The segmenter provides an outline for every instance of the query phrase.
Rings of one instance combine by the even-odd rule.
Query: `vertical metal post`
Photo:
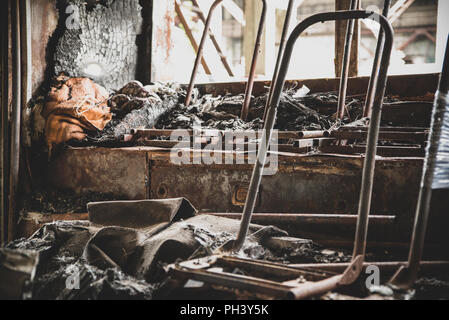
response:
[[[364,117],[369,117],[371,113],[374,100],[375,89],[378,77],[379,70],[380,66],[380,53],[383,49],[385,38],[384,32],[381,27],[379,31],[378,39],[374,61],[368,89],[367,96],[367,102],[364,109]],[[391,0],[384,0],[384,6],[382,15],[386,18],[388,18],[390,8],[391,4]]]
[[[432,187],[437,160],[438,149],[442,133],[442,128],[445,117],[445,112],[448,112],[449,100],[448,94],[449,88],[449,37],[448,37],[443,67],[438,90],[435,96],[435,100],[431,128],[421,182],[421,186],[418,201],[408,261],[408,265],[399,269],[390,281],[391,285],[404,289],[411,287],[416,279],[418,274],[424,246],[431,201],[432,195]]]
[[[274,88],[277,78],[279,74],[279,70],[284,51],[287,40],[288,34],[288,30],[290,25],[291,17],[293,12],[294,4],[296,0],[289,0],[285,19],[282,33],[280,43],[277,59],[269,92],[268,97],[268,102],[267,107],[270,103],[273,95]],[[267,114],[268,108],[264,108],[264,113],[263,120],[265,121]]]
[[[188,87],[186,99],[185,104],[187,108],[190,104],[195,83],[195,81],[198,71],[199,65],[201,61],[203,54],[205,44],[214,12],[216,8],[220,5],[223,0],[216,0],[212,5],[209,11],[209,13],[205,23],[205,25],[201,40],[199,46],[198,51],[192,72],[190,82]]]
[[[391,26],[385,17],[379,15],[381,23],[384,21],[384,29],[386,36],[385,44],[383,49],[382,58],[380,63],[379,78],[376,84],[376,88],[372,113],[370,120],[370,125],[368,133],[366,155],[363,169],[361,190],[358,211],[358,220],[357,222],[353,258],[360,255],[365,255],[368,226],[368,221],[371,205],[372,192],[374,180],[375,166],[377,150],[377,143],[379,135],[383,103],[387,83],[388,71],[393,44],[393,31]]]
[[[262,0],[263,4],[263,7],[259,24],[253,56],[249,77],[245,92],[244,101],[242,106],[241,115],[241,119],[246,121],[248,115],[249,109],[253,88],[254,83],[258,57],[260,53],[260,49],[262,40],[263,31],[266,19],[267,7],[267,0]]]
[[[355,20],[348,21],[346,36],[343,58],[342,68],[341,73],[339,93],[338,102],[338,108],[337,115],[339,119],[343,119],[345,110],[345,104],[347,92],[347,86],[349,73],[349,69],[351,54],[351,48],[354,30]],[[350,10],[356,10],[358,6],[358,0],[351,0]]]

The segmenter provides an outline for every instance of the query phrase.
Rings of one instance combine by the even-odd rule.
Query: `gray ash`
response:
[[[93,192],[89,193],[79,194],[66,190],[46,189],[48,190],[36,190],[24,200],[24,208],[29,212],[52,213],[83,213],[87,212],[87,203],[91,202],[116,200],[117,197],[111,194],[106,194]]]
[[[214,98],[210,95],[206,95],[200,98],[191,106],[187,108],[182,104],[178,105],[169,112],[166,113],[160,118],[155,127],[159,129],[190,129],[194,126],[199,126],[210,129],[229,130],[233,131],[240,130],[256,130],[264,128],[262,120],[268,94],[253,99],[251,103],[247,122],[240,119],[241,107],[244,99],[243,95],[227,95],[223,97]],[[294,91],[288,90],[282,95],[278,110],[277,122],[275,128],[284,131],[309,130],[326,130],[332,127],[336,123],[332,119],[332,115],[323,115],[302,103],[300,99],[294,97]]]

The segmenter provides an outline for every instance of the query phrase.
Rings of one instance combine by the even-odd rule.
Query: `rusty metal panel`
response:
[[[143,199],[147,198],[147,187],[146,185],[148,169],[147,155],[146,151],[136,148],[117,149],[99,148],[72,148],[57,156],[49,165],[48,175],[49,183],[54,187],[72,190],[77,193],[93,192],[110,193],[115,194],[118,198],[133,199]]]
[[[357,213],[361,181],[363,158],[356,156],[293,156],[289,157],[281,157],[279,171],[276,175],[263,177],[259,196],[255,211],[262,213],[278,212],[287,213],[316,213],[339,214]],[[160,157],[150,163],[150,197],[158,199],[184,196],[189,199],[193,205],[203,212],[241,212],[250,178],[252,167],[247,165],[220,166],[190,165],[176,166]],[[390,236],[407,240],[411,229],[423,162],[422,158],[380,158],[376,164],[376,169],[373,196],[372,214],[386,215],[391,214],[397,215],[396,233],[400,230],[405,231],[396,235],[390,232]],[[433,201],[434,220],[436,225],[445,219],[443,215],[449,203],[448,198],[441,195]]]
[[[206,212],[239,212],[241,208],[238,201],[243,201],[238,199],[239,190],[242,188],[246,189],[251,176],[251,171],[250,167],[237,165],[231,166],[206,166],[200,165],[196,166],[192,165],[176,166],[156,161],[152,161],[150,167],[150,198],[158,199],[171,198],[176,194],[185,194],[195,207]]]
[[[170,150],[146,147],[113,149],[101,148],[76,148],[67,150],[52,161],[48,175],[49,183],[55,187],[72,190],[77,193],[92,192],[114,193],[118,199],[160,199],[178,197],[185,197],[202,212],[216,212],[229,213],[242,211],[253,166],[247,164],[221,165],[175,165],[170,162]],[[260,193],[255,211],[261,213],[273,213],[357,214],[363,160],[362,156],[324,155],[320,156],[284,155],[280,154],[279,159],[279,170],[276,175],[263,177]],[[409,241],[423,162],[423,158],[378,158],[376,168],[373,197],[372,214],[398,216],[392,229],[370,226],[371,233],[382,241]],[[435,239],[443,237],[448,224],[447,209],[449,202],[448,192],[436,193],[432,202],[431,227],[434,232],[428,237]],[[305,236],[308,232],[315,235],[323,232],[323,228],[304,225],[304,230],[298,230]],[[343,234],[341,228],[334,228],[333,233]]]
[[[258,206],[255,211],[263,213],[276,212],[340,213],[357,212],[363,157],[318,156],[308,157],[295,156],[282,158],[277,175],[263,177]],[[247,165],[219,166],[190,165],[178,166],[160,160],[151,162],[151,184],[150,197],[155,198],[163,198],[185,196],[200,210],[214,212],[240,212],[246,188],[249,183],[252,167]],[[373,210],[376,214],[399,213],[405,209],[410,210],[412,206],[399,200],[416,196],[422,163],[422,159],[387,159],[377,161],[376,182],[374,188]]]

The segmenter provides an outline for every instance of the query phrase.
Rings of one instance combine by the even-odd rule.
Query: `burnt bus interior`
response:
[[[397,27],[387,18],[406,10],[414,1],[377,1],[385,7],[379,13],[367,11],[365,1],[336,0],[331,10],[303,13],[291,29],[291,12],[299,9],[295,1],[286,1],[280,37],[274,55],[274,79],[256,77],[257,60],[267,59],[261,33],[272,24],[266,0],[245,21],[254,24],[246,75],[208,83],[195,75],[209,68],[203,53],[205,41],[220,53],[219,68],[233,76],[232,59],[223,52],[219,37],[208,29],[214,14],[221,13],[222,1],[82,0],[8,0],[1,3],[1,122],[1,143],[0,298],[11,299],[211,299],[449,299],[449,189],[431,187],[435,163],[444,169],[444,155],[434,156],[449,125],[444,113],[434,116],[447,107],[448,55],[442,56],[436,73],[390,74],[389,69]],[[326,78],[290,78],[288,71],[295,58],[293,48],[311,25],[335,21],[335,76]],[[370,20],[378,26],[377,46],[372,54],[372,76],[359,76],[356,72],[362,20]],[[181,25],[195,52],[195,61],[189,62],[188,82],[173,82],[173,61],[183,56],[175,51],[175,25]],[[193,36],[185,12],[187,1],[194,10],[202,37]],[[365,285],[370,265],[380,269],[381,280],[371,287]],[[81,291],[64,285],[72,270],[80,273]],[[448,29],[434,31],[445,44],[436,48],[444,54]],[[253,138],[245,136],[251,129],[261,133]],[[235,1],[250,7],[259,1]],[[206,153],[219,161],[203,161]],[[272,173],[266,172],[273,163],[277,169]],[[437,10],[445,10],[441,0]],[[321,62],[301,61],[304,65]]]

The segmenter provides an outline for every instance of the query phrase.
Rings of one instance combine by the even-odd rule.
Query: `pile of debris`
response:
[[[206,95],[199,98],[190,106],[186,108],[183,104],[180,104],[169,112],[163,115],[156,125],[157,129],[190,129],[196,126],[200,126],[206,129],[212,129],[238,131],[263,129],[263,116],[268,94],[266,94],[252,100],[249,112],[248,121],[240,120],[241,105],[242,107],[244,95],[227,95],[223,97],[213,97],[210,95]],[[278,116],[275,128],[282,131],[323,130],[327,130],[337,123],[332,119],[332,116],[324,115],[312,109],[304,104],[301,98],[295,98],[296,90],[286,90],[282,96],[279,106]]]
[[[114,201],[88,204],[89,221],[59,221],[45,225],[29,238],[15,240],[0,250],[0,298],[39,299],[138,299],[175,298],[180,294],[179,290],[188,288],[187,282],[173,277],[170,267],[181,265],[189,261],[201,261],[213,257],[233,239],[239,230],[240,222],[236,220],[197,213],[196,209],[185,198],[176,199],[132,201]],[[347,262],[351,260],[350,252],[322,248],[309,239],[290,238],[285,231],[272,226],[251,225],[244,246],[238,253],[227,257],[257,262],[276,263],[280,266],[292,263],[318,263]],[[420,279],[416,285],[416,292],[399,295],[395,292],[385,298],[447,298],[449,285],[445,279]],[[366,278],[362,276],[356,284],[347,289],[355,297],[363,297],[371,294],[363,284]],[[257,298],[259,293],[235,290],[230,287],[222,290],[233,292],[235,298]],[[218,289],[205,284],[203,289],[209,293]],[[231,273],[248,276],[244,270],[236,269]]]
[[[184,103],[186,93],[183,87],[176,84],[158,83],[154,85],[142,87],[151,93],[153,99],[143,98],[137,94],[124,94],[129,84],[109,98],[109,104],[114,114],[113,119],[104,130],[88,138],[92,142],[108,141],[121,139],[126,134],[130,134],[133,129],[191,129],[197,127],[229,131],[259,130],[263,128],[263,117],[268,95],[268,93],[252,99],[247,122],[240,118],[241,108],[244,99],[244,95],[228,95],[215,97],[209,94],[201,95],[196,90],[195,97],[190,106],[186,107]],[[302,90],[288,89],[281,96],[275,128],[281,131],[316,131],[337,129],[341,125],[359,120],[363,117],[364,97],[358,96],[346,98],[346,114],[342,122],[336,118],[337,103],[338,99],[335,93],[319,93],[306,96],[297,93]],[[129,110],[130,104],[134,110],[126,114]],[[389,96],[386,101],[396,100]]]
[[[201,95],[196,89],[191,105],[187,108],[184,103],[186,95],[185,87],[175,83],[155,83],[144,87],[139,81],[132,81],[119,90],[109,95],[104,88],[85,78],[69,78],[61,74],[55,81],[47,98],[43,114],[46,119],[46,140],[50,150],[53,145],[69,142],[73,145],[118,145],[125,135],[131,134],[133,130],[146,129],[191,129],[195,127],[232,131],[259,130],[263,128],[263,119],[268,93],[252,99],[247,121],[243,121],[240,116],[244,95],[229,95],[215,97],[209,94]],[[338,129],[342,124],[354,122],[363,118],[364,96],[347,96],[345,117],[341,120],[336,118],[338,96],[333,92],[304,95],[305,87],[298,89],[288,89],[283,92],[280,100],[275,128],[281,131],[317,131]],[[386,102],[397,100],[387,96]]]
[[[8,254],[3,262],[10,272],[23,272],[24,269],[11,269],[8,260],[11,254],[34,253],[29,257],[39,257],[32,260],[35,265],[28,276],[29,283],[21,298],[44,299],[110,299],[117,298],[150,299],[162,288],[168,277],[164,268],[169,264],[185,260],[206,257],[236,235],[240,225],[238,220],[206,215],[197,215],[196,211],[186,199],[175,199],[93,203],[89,204],[89,221],[59,221],[45,225],[28,239],[19,239],[9,243],[4,249]],[[246,258],[273,261],[321,262],[330,257],[318,246],[309,240],[297,239],[291,247],[280,250],[269,240],[278,237],[286,237],[287,233],[277,228],[251,225],[249,236],[240,255]],[[349,261],[351,257],[345,253],[340,253],[330,262]],[[0,265],[0,279],[2,275],[4,265]],[[12,286],[21,286],[19,282]]]

